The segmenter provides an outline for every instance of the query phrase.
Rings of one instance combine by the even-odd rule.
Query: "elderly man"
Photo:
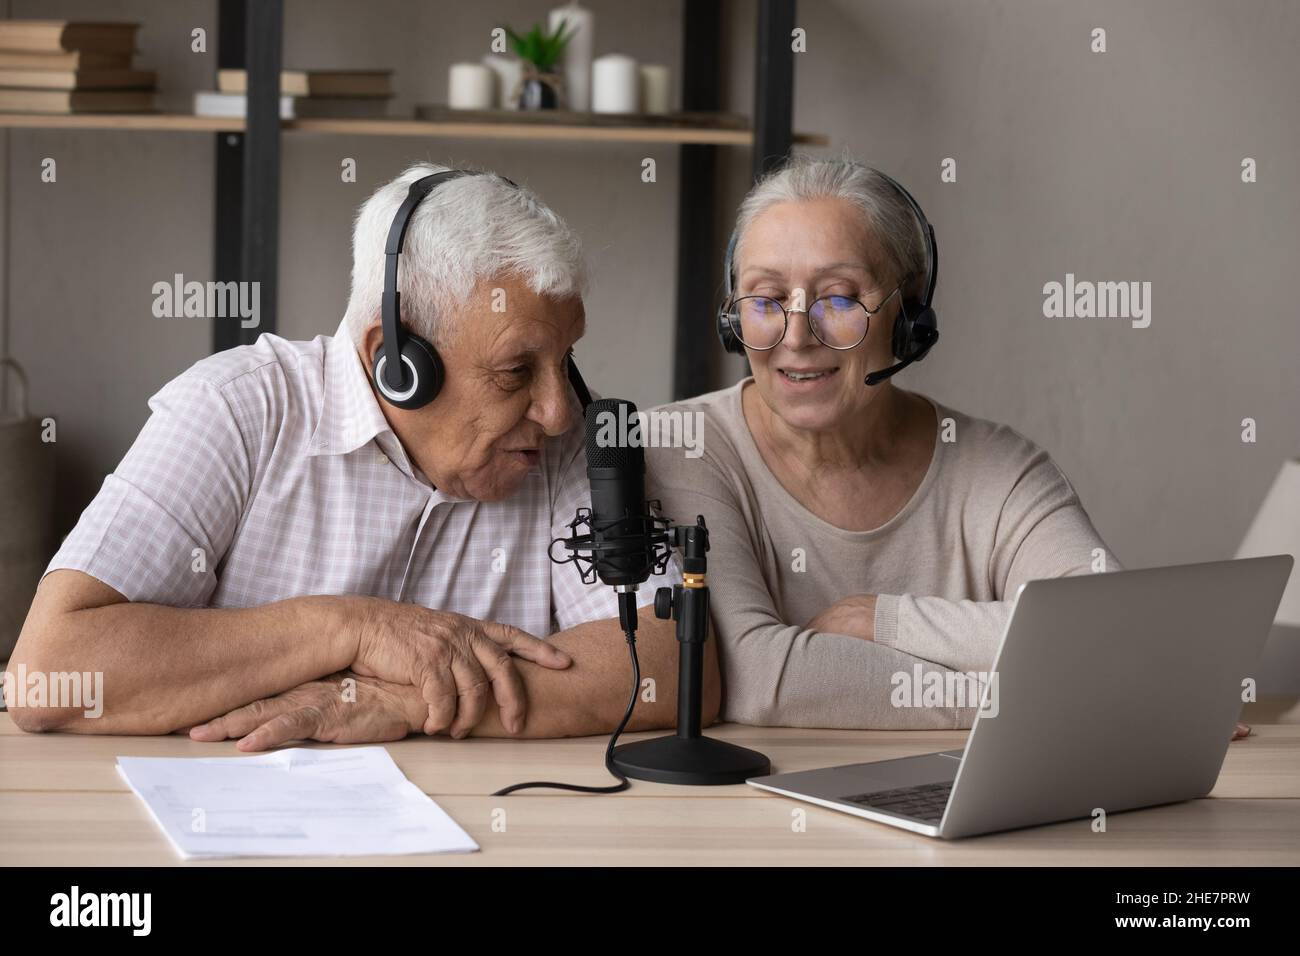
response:
[[[385,344],[381,318],[386,238],[411,184],[442,169],[419,164],[381,188],[363,205],[354,229],[352,289],[346,315],[336,335],[299,343],[264,334],[256,344],[205,358],[151,399],[152,417],[48,567],[10,664],[33,672],[103,672],[105,708],[97,720],[72,707],[16,707],[13,719],[26,730],[155,735],[187,728],[196,740],[240,739],[239,748],[255,751],[297,739],[354,742],[397,739],[411,732],[536,737],[586,735],[613,730],[629,697],[627,652],[613,592],[547,560],[548,547],[588,498],[579,409],[566,372],[572,347],[584,332],[582,259],[577,236],[531,193],[493,175],[467,175],[442,183],[414,208],[397,272],[404,332],[436,348],[446,378],[432,402],[415,409],[371,377]],[[669,726],[675,709],[676,643],[670,624],[643,613],[637,646],[658,693],[642,697],[630,730]],[[710,721],[719,709],[716,659],[709,657],[705,709]],[[640,594],[647,601],[669,579],[651,578]]]

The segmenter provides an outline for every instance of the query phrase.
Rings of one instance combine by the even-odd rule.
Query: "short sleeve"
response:
[[[619,612],[615,593],[611,587],[597,581],[591,584],[583,584],[577,565],[573,563],[551,564],[551,579],[553,614],[557,630],[564,630],[586,622],[617,617]],[[585,454],[581,442],[573,442],[567,449],[559,471],[551,516],[552,538],[568,537],[573,534],[569,527],[578,509],[590,507],[590,486],[587,479]],[[673,553],[663,575],[653,575],[639,587],[637,598],[638,608],[652,603],[657,588],[682,583],[679,558]],[[558,544],[553,552],[557,558],[564,554]]]
[[[46,569],[78,569],[117,590],[130,601],[179,606],[205,606],[216,586],[216,569],[231,543],[246,503],[250,481],[249,452],[230,408],[217,385],[189,371],[168,384],[150,400],[151,416],[116,470],[108,478]]]

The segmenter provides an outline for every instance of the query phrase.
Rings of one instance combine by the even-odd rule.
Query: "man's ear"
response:
[[[383,343],[383,332],[381,322],[376,318],[366,329],[362,337],[361,351],[364,357],[366,368],[368,373],[372,370],[379,351]]]

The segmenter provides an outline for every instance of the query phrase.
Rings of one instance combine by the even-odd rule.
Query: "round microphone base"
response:
[[[673,735],[625,744],[614,749],[613,763],[626,777],[669,784],[702,786],[740,784],[753,777],[771,773],[770,760],[761,753],[707,737],[684,738]]]

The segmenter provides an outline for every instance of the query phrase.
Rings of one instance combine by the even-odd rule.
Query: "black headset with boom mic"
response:
[[[922,231],[926,247],[927,261],[926,280],[921,301],[903,299],[892,330],[891,350],[898,363],[866,375],[864,384],[874,387],[909,365],[922,360],[939,339],[937,315],[932,304],[938,276],[937,246],[934,230],[917,201],[899,182],[879,170],[873,170],[895,189],[912,210]],[[724,300],[717,316],[717,333],[724,351],[735,354],[745,354],[745,347],[733,327],[739,318],[731,311],[735,293],[734,257],[738,236],[734,230],[727,245],[724,261]]]
[[[414,410],[431,403],[442,389],[446,373],[442,360],[433,344],[405,328],[401,316],[400,292],[397,287],[397,270],[406,232],[416,208],[436,188],[446,182],[466,176],[489,174],[456,169],[449,169],[420,178],[412,183],[390,226],[385,249],[385,266],[381,310],[383,341],[375,357],[372,374],[377,390],[384,400],[398,408]],[[571,355],[567,359],[569,380],[584,410],[591,404],[591,396]],[[513,187],[518,188],[512,180],[500,177]]]

